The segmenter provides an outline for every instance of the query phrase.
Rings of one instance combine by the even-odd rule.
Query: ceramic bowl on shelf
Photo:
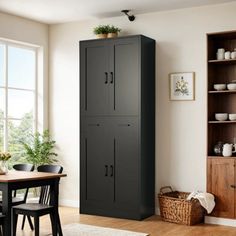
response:
[[[233,114],[229,114],[229,120],[231,121],[235,121],[236,119],[236,113],[231,113]]]
[[[220,91],[221,90],[225,90],[226,88],[226,84],[214,84],[214,89]]]
[[[227,89],[230,90],[236,90],[236,83],[231,83],[227,84]]]
[[[215,119],[218,121],[226,121],[228,118],[228,113],[215,113]]]

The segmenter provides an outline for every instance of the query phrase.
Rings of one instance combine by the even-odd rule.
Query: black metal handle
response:
[[[112,84],[114,80],[113,79],[113,72],[110,72],[111,78],[110,83]]]
[[[109,83],[108,82],[108,74],[109,73],[105,72],[105,84]]]
[[[114,171],[113,172],[114,168],[113,170],[113,165],[110,165],[110,170],[111,172],[110,177],[113,177]]]
[[[108,165],[105,165],[105,176],[108,176]]]
[[[88,124],[88,126],[100,126],[100,124],[96,123],[98,124]]]
[[[234,185],[230,185],[231,188],[236,188],[236,186]]]

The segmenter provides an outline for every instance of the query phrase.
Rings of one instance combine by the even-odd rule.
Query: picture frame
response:
[[[195,73],[193,72],[178,72],[174,73],[170,73],[169,76],[169,92],[170,100],[175,101],[190,101],[195,100]]]

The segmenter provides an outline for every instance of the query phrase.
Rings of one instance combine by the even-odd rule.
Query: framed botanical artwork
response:
[[[182,73],[170,73],[169,76],[169,88],[170,100],[177,100],[175,101],[182,100],[195,100],[195,73],[193,72],[184,72]]]

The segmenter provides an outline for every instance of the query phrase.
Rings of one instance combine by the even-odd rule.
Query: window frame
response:
[[[5,102],[4,107],[5,105],[5,111],[3,119],[4,125],[3,136],[3,140],[4,142],[3,147],[4,151],[8,151],[8,121],[10,120],[14,120],[19,121],[23,119],[19,118],[15,118],[13,117],[9,118],[8,111],[8,92],[10,88],[10,90],[21,91],[25,91],[32,92],[34,97],[33,118],[34,122],[33,123],[33,128],[34,132],[38,131],[38,91],[38,67],[39,47],[34,45],[30,45],[22,43],[14,42],[0,39],[0,45],[4,45],[4,57],[3,62],[4,60],[3,70],[4,86],[0,86],[0,89],[4,89],[4,96]],[[8,76],[8,51],[9,47],[13,47],[18,48],[30,50],[34,52],[35,54],[35,64],[34,87],[33,89],[21,88],[13,87],[9,87],[8,84],[9,77]]]

